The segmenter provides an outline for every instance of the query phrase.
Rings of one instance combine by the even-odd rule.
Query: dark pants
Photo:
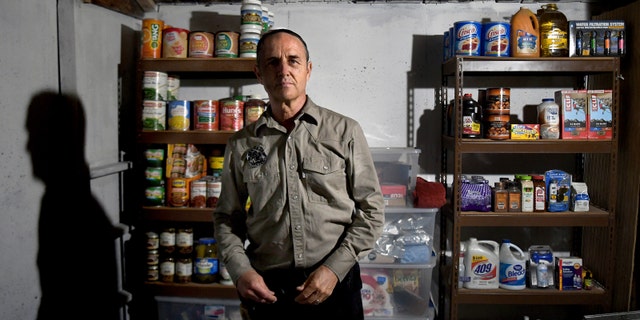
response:
[[[361,292],[362,284],[359,266],[357,262],[343,280],[337,284],[331,296],[319,305],[298,304],[294,300],[299,293],[295,288],[303,283],[314,269],[294,270],[278,270],[261,273],[268,287],[276,294],[277,302],[273,304],[261,304],[254,301],[249,301],[241,298],[244,319],[257,320],[264,319],[268,320],[279,319],[286,315],[292,315],[297,319],[312,320],[316,319],[347,320],[359,320],[364,319]]]

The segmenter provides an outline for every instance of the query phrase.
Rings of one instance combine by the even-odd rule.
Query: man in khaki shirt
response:
[[[214,215],[214,235],[218,242],[221,258],[228,270],[241,298],[243,309],[250,319],[276,319],[291,313],[301,319],[363,319],[360,272],[358,262],[359,253],[372,249],[381,232],[384,221],[384,203],[371,154],[362,129],[355,120],[316,105],[305,93],[312,68],[306,43],[297,33],[286,29],[276,29],[262,35],[257,51],[257,65],[253,70],[270,97],[268,108],[259,119],[232,136],[226,145],[221,194]],[[249,210],[245,210],[248,198],[250,202]]]

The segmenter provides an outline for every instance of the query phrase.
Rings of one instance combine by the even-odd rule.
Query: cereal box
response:
[[[555,101],[560,106],[561,132],[560,139],[572,139],[576,140],[584,139],[588,139],[589,125],[588,113],[589,111],[589,106],[587,90],[561,90],[555,92]]]
[[[589,120],[589,128],[588,139],[595,139],[608,140],[612,139],[612,112],[611,108],[612,104],[612,90],[588,90],[589,102],[588,116]]]

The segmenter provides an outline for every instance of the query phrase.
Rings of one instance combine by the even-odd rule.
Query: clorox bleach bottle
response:
[[[474,289],[497,289],[499,286],[499,281],[498,272],[500,260],[499,259],[499,244],[491,240],[477,240],[477,238],[468,238],[464,260],[466,278],[469,280],[463,284],[465,288]]]
[[[525,289],[526,285],[526,260],[525,253],[508,239],[503,239],[499,253],[499,261],[500,265],[499,270],[499,287],[504,289],[515,290]]]

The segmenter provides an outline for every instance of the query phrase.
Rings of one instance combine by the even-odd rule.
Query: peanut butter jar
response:
[[[484,104],[484,114],[496,114],[501,115],[510,113],[510,88],[488,88],[486,91],[486,96]]]

